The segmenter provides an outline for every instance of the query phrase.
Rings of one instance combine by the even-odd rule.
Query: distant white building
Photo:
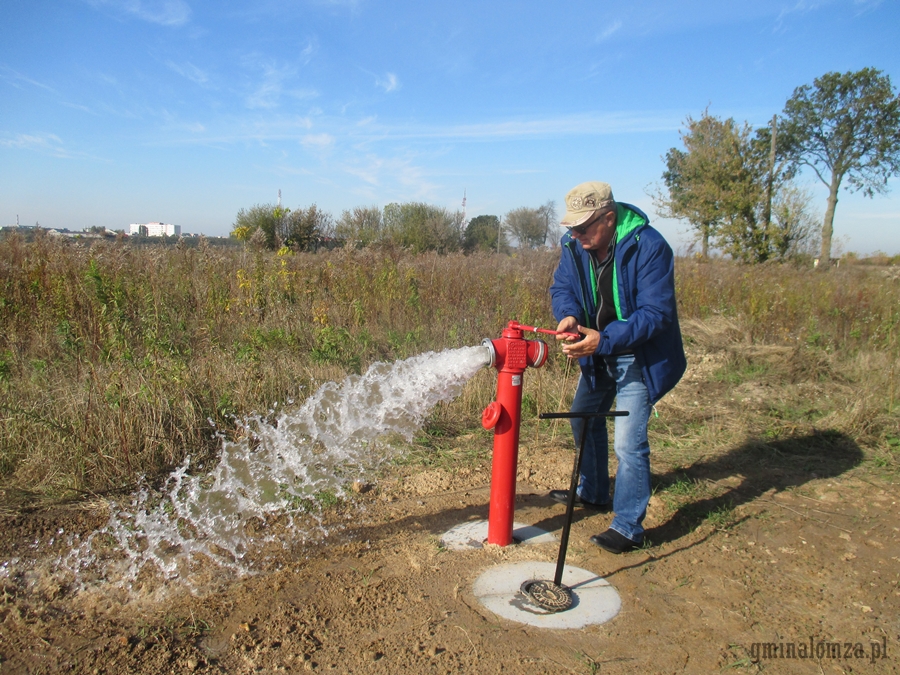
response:
[[[151,222],[144,224],[130,224],[130,229],[129,234],[134,235],[155,237],[164,236],[181,236],[181,226],[159,222]]]

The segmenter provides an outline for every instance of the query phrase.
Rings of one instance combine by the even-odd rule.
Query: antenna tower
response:
[[[278,201],[277,205],[279,210],[281,209],[282,200],[281,189],[278,189]]]
[[[464,187],[464,196],[462,202],[462,206],[463,216],[462,221],[464,226],[467,222],[466,211],[466,190]]]

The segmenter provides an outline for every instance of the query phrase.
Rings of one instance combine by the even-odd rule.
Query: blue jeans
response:
[[[614,518],[610,527],[634,542],[642,542],[644,532],[642,525],[651,494],[649,447],[647,431],[651,408],[648,391],[634,355],[605,356],[606,372],[598,373],[595,391],[591,392],[586,379],[580,378],[571,409],[574,412],[604,412],[610,410],[615,399],[618,411],[629,411],[630,416],[614,418],[614,449],[618,462],[613,503]],[[608,440],[606,418],[596,418],[592,420],[571,419],[571,424],[577,449],[580,445],[583,426],[587,421],[589,425],[582,459],[580,483],[577,492],[584,501],[603,504],[609,502],[610,484],[608,461]]]

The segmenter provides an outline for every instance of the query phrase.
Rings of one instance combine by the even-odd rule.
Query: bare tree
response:
[[[543,244],[553,247],[558,243],[558,219],[556,209],[555,201],[549,199],[546,203],[537,209],[541,218],[543,219],[545,230]]]

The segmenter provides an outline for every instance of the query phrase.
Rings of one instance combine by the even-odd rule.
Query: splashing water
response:
[[[457,397],[466,381],[490,361],[486,347],[468,347],[435,353],[431,352],[391,364],[375,363],[362,376],[349,376],[341,383],[327,382],[298,409],[281,413],[273,425],[258,418],[246,423],[247,436],[239,441],[223,441],[219,463],[210,473],[189,474],[189,459],[168,477],[163,490],[140,489],[125,508],[115,504],[108,524],[75,548],[62,565],[83,580],[91,577],[90,571],[128,586],[145,570],[192,585],[192,575],[205,560],[240,577],[254,571],[248,554],[272,544],[287,546],[281,537],[290,536],[295,541],[309,535],[309,513],[317,502],[340,495],[349,481],[362,476],[396,452],[389,443],[375,443],[395,435],[410,441],[434,405]],[[118,551],[111,561],[96,553],[100,541]],[[276,519],[285,520],[277,535],[267,532],[266,523]]]

